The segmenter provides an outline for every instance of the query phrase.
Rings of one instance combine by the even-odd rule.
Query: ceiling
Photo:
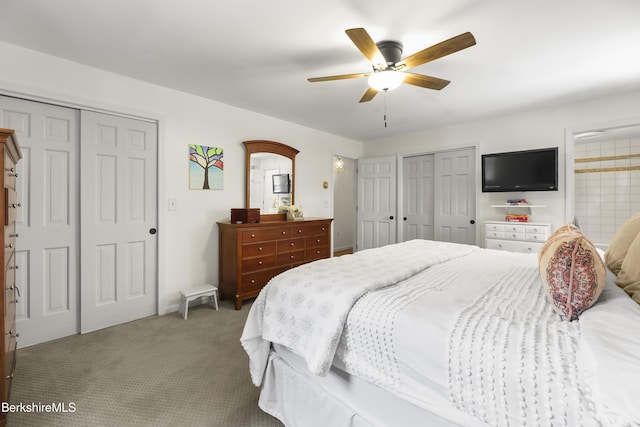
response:
[[[364,141],[461,122],[640,89],[640,0],[545,0],[529,1],[497,0],[329,0],[310,2],[295,0],[134,0],[23,0],[17,1],[1,0],[0,5],[0,40],[5,42],[193,94],[338,135]],[[407,85],[375,97],[371,102],[357,103],[368,87],[366,78],[314,83],[309,83],[306,78],[371,71],[371,66],[343,30],[363,26],[374,40],[400,40],[404,46],[404,57],[468,30],[476,37],[477,45],[412,69],[416,72],[452,81],[440,92]]]

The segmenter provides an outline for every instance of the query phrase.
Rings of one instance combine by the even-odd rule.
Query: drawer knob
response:
[[[291,254],[290,259],[294,259],[294,255],[292,255]]]
[[[324,231],[325,231],[325,227],[322,227],[321,230]]]
[[[497,247],[502,248],[502,244],[498,244]]]
[[[255,238],[255,234],[251,234],[250,236],[251,238]]]
[[[286,235],[286,231],[282,231],[282,235]]]
[[[253,279],[250,281],[253,285],[255,282],[255,280]]]
[[[263,263],[264,262],[260,261],[259,260],[258,265],[262,265]]]
[[[302,230],[300,229],[299,228],[298,233],[302,233]]]
[[[320,243],[322,241],[319,239],[318,238],[317,243]]]
[[[294,244],[293,241],[292,243],[291,241],[290,246],[292,246],[293,248]]]
[[[318,250],[315,252],[318,254],[320,254],[320,251]]]

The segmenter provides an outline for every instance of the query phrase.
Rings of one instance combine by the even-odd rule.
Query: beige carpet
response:
[[[234,310],[231,301],[222,301],[218,312],[206,304],[190,308],[188,320],[184,320],[176,313],[148,318],[84,335],[77,335],[18,350],[17,365],[10,396],[10,404],[37,405],[41,408],[48,404],[63,405],[71,412],[15,412],[8,415],[8,426],[257,426],[283,426],[279,421],[261,411],[257,405],[259,389],[252,385],[248,371],[248,358],[242,349],[239,339],[250,305],[246,303],[240,311]]]

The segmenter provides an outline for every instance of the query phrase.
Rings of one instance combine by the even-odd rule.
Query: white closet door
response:
[[[402,194],[403,206],[403,241],[415,239],[433,239],[434,233],[434,221],[433,217],[434,207],[434,154],[421,155],[403,158],[403,190]]]
[[[2,127],[14,129],[24,157],[17,164],[17,191],[20,207],[17,212],[16,267],[16,281],[19,291],[16,315],[19,348],[78,333],[78,283],[77,279],[78,263],[78,206],[77,202],[78,186],[77,172],[78,162],[78,110],[7,97],[0,97],[1,121]]]
[[[373,248],[396,243],[396,230],[397,200],[396,196],[397,182],[396,157],[386,157],[384,158],[362,159],[358,160],[358,173],[357,234],[357,250]]]
[[[157,314],[157,232],[157,128],[156,124],[111,115],[82,111],[81,184],[81,258],[82,262],[81,329],[82,333]]]
[[[459,150],[444,152],[435,154],[435,197],[434,236],[435,240],[459,243],[476,244],[475,211],[475,148]]]

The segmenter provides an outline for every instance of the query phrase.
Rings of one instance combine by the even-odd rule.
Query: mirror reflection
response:
[[[260,208],[260,212],[266,214],[273,214],[278,213],[278,208],[282,205],[292,205],[291,193],[292,183],[292,160],[286,157],[277,154],[260,152],[250,154],[250,208]]]
[[[290,206],[295,204],[295,157],[300,151],[280,142],[265,140],[243,141],[246,151],[246,177],[245,208],[259,208],[262,215],[270,219],[276,219],[279,215],[279,207],[284,205]]]

